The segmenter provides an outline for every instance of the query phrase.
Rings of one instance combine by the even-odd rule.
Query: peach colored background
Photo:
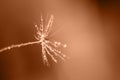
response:
[[[59,64],[55,64],[49,59],[52,66],[46,67],[42,62],[41,53],[41,49],[40,45],[36,45],[19,48],[14,49],[1,53],[0,54],[0,80],[120,80],[120,27],[120,5],[118,0],[113,1],[109,0],[110,1],[104,0],[103,2],[99,0],[4,0],[0,2],[0,48],[13,44],[16,44],[35,40],[34,37],[35,31],[34,24],[39,23],[41,14],[45,19],[47,15],[54,14],[55,20],[53,26],[53,35],[51,35],[50,39],[55,39],[64,43],[67,43],[68,45],[67,49],[62,50],[65,54],[69,56],[70,58],[64,62],[59,60]]]

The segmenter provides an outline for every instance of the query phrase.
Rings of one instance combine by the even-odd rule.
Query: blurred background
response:
[[[36,32],[34,26],[35,24],[39,24],[41,15],[46,19],[48,19],[49,15],[53,14],[55,17],[53,27],[53,33],[49,39],[53,39],[65,43],[69,46],[64,50],[61,51],[71,58],[64,61],[59,60],[58,64],[55,64],[49,57],[49,61],[51,65],[50,67],[44,66],[41,55],[41,45],[32,45],[24,47],[14,49],[0,53],[0,80],[120,80],[120,0],[1,0],[0,3],[0,48],[2,48],[14,44],[24,43],[26,42],[35,41],[34,36]]]

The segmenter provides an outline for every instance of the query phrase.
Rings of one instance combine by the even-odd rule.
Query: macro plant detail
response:
[[[10,50],[14,48],[19,48],[25,46],[36,44],[41,45],[42,54],[43,62],[48,65],[49,65],[48,58],[47,56],[50,56],[52,60],[56,63],[58,62],[56,58],[57,57],[58,57],[63,60],[65,60],[66,57],[68,57],[59,50],[57,49],[60,47],[66,48],[68,46],[65,44],[63,44],[60,42],[55,41],[53,42],[47,39],[50,33],[51,28],[53,24],[54,16],[55,15],[50,15],[50,17],[47,24],[48,25],[44,25],[44,21],[42,15],[40,21],[41,21],[39,26],[37,25],[35,25],[36,31],[36,35],[34,36],[36,40],[36,41],[24,43],[18,44],[14,44],[10,46],[0,49],[0,53],[4,52],[5,51]]]

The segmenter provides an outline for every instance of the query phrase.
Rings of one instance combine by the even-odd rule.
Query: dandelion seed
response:
[[[63,60],[65,60],[66,56],[65,54],[64,54],[60,51],[55,48],[57,48],[61,46],[64,48],[68,47],[67,46],[66,44],[62,44],[61,42],[56,42],[58,41],[50,42],[52,41],[45,39],[48,38],[50,32],[50,28],[51,28],[53,23],[54,17],[55,16],[51,15],[49,21],[48,19],[48,24],[46,26],[43,24],[43,20],[44,22],[42,15],[41,17],[40,21],[41,20],[40,26],[36,25],[35,24],[36,31],[37,31],[35,36],[34,36],[36,40],[36,41],[24,43],[12,45],[4,48],[2,49],[0,49],[0,53],[4,51],[10,50],[14,48],[19,48],[25,46],[36,44],[37,44],[41,45],[42,49],[42,54],[43,62],[48,65],[49,65],[48,59],[47,56],[50,56],[52,60],[56,63],[57,63],[57,61],[56,57],[53,56],[56,56],[62,59]]]

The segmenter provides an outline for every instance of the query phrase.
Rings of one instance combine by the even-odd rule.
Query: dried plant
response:
[[[0,49],[0,53],[4,51],[10,50],[14,48],[17,48],[29,45],[37,44],[41,45],[42,49],[42,53],[43,61],[45,64],[49,65],[48,59],[47,56],[48,54],[54,62],[57,63],[57,61],[56,57],[58,57],[62,59],[63,61],[66,57],[66,55],[62,53],[62,52],[57,49],[58,47],[63,46],[61,47],[65,48],[68,46],[65,44],[60,43],[62,42],[56,42],[58,41],[51,42],[51,41],[47,39],[49,35],[50,31],[51,28],[53,23],[54,17],[55,16],[51,15],[49,21],[48,19],[48,24],[46,25],[44,25],[43,17],[41,15],[41,19],[40,26],[36,25],[35,26],[37,32],[36,33],[35,37],[36,41],[24,43],[12,45],[4,48]]]

